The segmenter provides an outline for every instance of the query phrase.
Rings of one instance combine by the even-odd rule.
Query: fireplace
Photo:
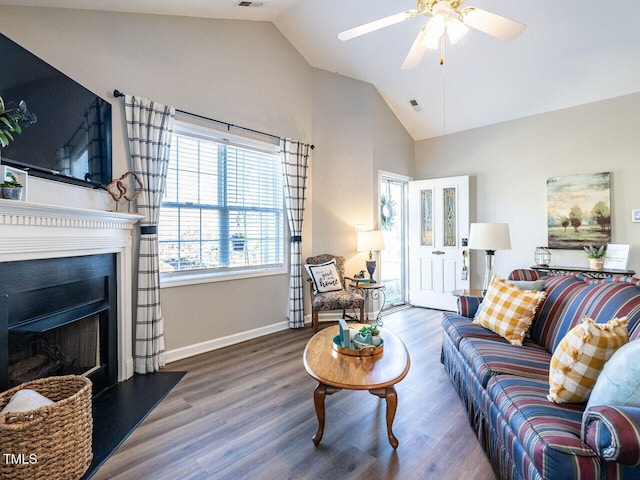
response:
[[[5,262],[0,264],[0,357],[0,391],[31,380],[54,375],[77,374],[89,376],[94,385],[94,394],[117,382],[117,374],[116,257],[114,253],[97,255]]]
[[[0,391],[29,378],[69,373],[87,375],[94,383],[94,394],[106,386],[133,376],[132,333],[132,230],[141,215],[19,202],[0,199],[0,341]]]
[[[17,328],[9,329],[8,342],[8,383],[9,387],[17,386],[28,381],[53,375],[84,375],[89,377],[102,368],[108,368],[108,358],[103,358],[101,352],[105,351],[100,333],[100,315],[92,315],[67,324],[56,326],[50,329],[42,330],[31,325],[27,326],[25,331]]]

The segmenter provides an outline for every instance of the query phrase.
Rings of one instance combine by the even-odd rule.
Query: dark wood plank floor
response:
[[[185,480],[190,479],[465,479],[494,480],[495,476],[487,459],[468,423],[464,409],[439,360],[441,340],[440,312],[411,308],[384,316],[385,326],[403,339],[411,355],[410,373],[396,387],[399,403],[393,431],[401,443],[396,451],[389,445],[386,433],[384,400],[363,391],[342,391],[326,398],[326,429],[321,444],[315,447],[311,439],[318,426],[312,399],[316,382],[307,375],[302,364],[302,352],[312,333],[312,329],[288,330],[171,364],[167,370],[187,370],[186,376],[94,476],[94,480],[121,479]]]

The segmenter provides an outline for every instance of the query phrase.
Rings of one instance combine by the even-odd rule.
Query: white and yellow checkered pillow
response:
[[[545,291],[522,290],[510,283],[494,275],[484,298],[481,309],[473,322],[491,330],[508,340],[512,345],[521,345],[526,331],[529,329],[537,308],[546,295]]]
[[[584,316],[581,323],[570,330],[561,341],[554,352],[551,360],[549,377],[550,389],[547,398],[551,401],[557,403],[579,403],[587,401],[596,381],[606,362],[616,350],[629,341],[627,326],[629,319],[625,317],[613,319],[604,324],[597,323],[591,318]]]

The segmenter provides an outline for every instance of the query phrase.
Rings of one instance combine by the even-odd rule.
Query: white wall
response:
[[[364,269],[368,254],[356,252],[356,236],[354,226],[358,224],[378,227],[377,193],[378,170],[385,170],[404,175],[413,174],[412,164],[414,143],[373,86],[352,79],[315,69],[313,79],[313,122],[314,140],[318,147],[314,153],[312,168],[312,202],[313,254],[327,253],[340,254],[346,257],[345,270],[348,275],[352,275]]]
[[[354,223],[372,223],[376,209],[373,202],[378,168],[405,173],[412,168],[413,142],[371,85],[311,68],[271,23],[36,8],[0,7],[0,31],[113,104],[114,177],[128,171],[121,100],[111,98],[113,89],[153,99],[185,110],[258,130],[316,144],[312,155],[306,223],[303,233],[303,251],[305,255],[327,251],[355,255]],[[174,350],[254,330],[258,331],[286,321],[288,290],[287,274],[269,277],[162,289],[162,302],[167,350]],[[83,201],[85,189],[78,191],[66,186],[53,188],[46,182],[39,182],[38,202]],[[104,198],[91,203],[94,208],[106,209]],[[377,158],[388,148],[393,148],[394,157]]]
[[[631,209],[640,209],[640,197],[638,193],[640,138],[640,93],[418,142],[415,155],[417,178],[433,178],[467,174],[471,176],[471,222],[509,222],[513,250],[496,252],[496,273],[506,276],[512,269],[532,266],[535,246],[547,245],[546,181],[549,177],[582,173],[611,172],[612,243],[632,243],[630,268],[640,273],[640,223],[631,223]],[[587,258],[580,251],[552,250],[552,265],[588,266]],[[472,251],[473,287],[481,287],[484,269],[484,253]]]

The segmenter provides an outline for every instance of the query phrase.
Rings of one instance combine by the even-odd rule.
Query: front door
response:
[[[451,292],[455,290],[469,288],[469,260],[467,243],[469,228],[469,176],[453,177],[409,182],[409,296],[411,305],[446,310],[456,310],[456,299]]]

